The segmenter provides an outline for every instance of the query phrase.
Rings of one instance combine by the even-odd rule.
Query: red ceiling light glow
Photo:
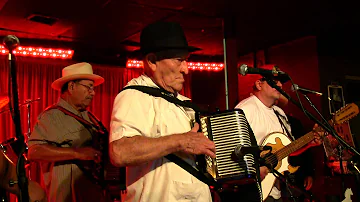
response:
[[[195,62],[188,62],[188,68],[191,70],[200,70],[215,71],[219,71],[223,70],[224,66],[224,64],[222,63],[213,63]],[[127,60],[126,68],[143,68],[143,63],[142,61],[134,60]]]
[[[75,51],[71,50],[58,49],[50,48],[31,47],[21,46],[20,46],[13,50],[13,54],[19,56],[29,56],[33,57],[52,58],[71,59]],[[8,54],[8,51],[4,46],[0,45],[0,54],[4,55]]]
[[[143,68],[143,61],[135,60],[127,60],[126,68]]]
[[[202,70],[215,71],[219,71],[223,70],[224,66],[224,64],[222,63],[212,63],[196,62],[188,62],[188,68],[191,70]]]

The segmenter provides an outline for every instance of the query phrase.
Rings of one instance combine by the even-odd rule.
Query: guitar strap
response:
[[[196,112],[205,112],[201,108],[194,104],[188,101],[183,101],[178,99],[171,93],[163,89],[146,86],[143,86],[136,85],[132,86],[128,86],[121,90],[132,89],[137,90],[155,97],[160,97],[170,102],[180,106],[190,108],[194,110]],[[222,186],[216,182],[213,178],[209,176],[205,173],[195,168],[179,157],[174,154],[169,154],[164,157],[173,162],[188,172],[201,181],[210,186],[214,187],[215,190],[218,190]]]
[[[293,135],[289,132],[287,128],[283,122],[284,121],[280,118],[283,117],[284,119],[286,118],[282,116],[277,110],[273,109],[273,110],[277,117],[281,125],[281,126],[286,133],[288,137],[292,139],[293,142],[295,139]]]

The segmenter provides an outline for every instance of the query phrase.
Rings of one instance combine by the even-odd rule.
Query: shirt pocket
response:
[[[206,201],[210,201],[209,198],[209,193],[208,186],[203,184],[204,183],[186,183],[177,181],[173,181],[170,185],[169,194],[169,202],[175,201],[180,202],[191,202]]]

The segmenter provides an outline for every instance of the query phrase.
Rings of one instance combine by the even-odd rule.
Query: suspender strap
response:
[[[88,112],[89,116],[89,118],[95,123],[93,124],[91,123],[79,116],[60,106],[56,105],[51,105],[53,106],[48,107],[45,111],[53,109],[57,109],[61,111],[67,115],[71,116],[77,120],[81,123],[86,127],[88,128],[92,128],[99,132],[102,131],[100,127],[99,122],[95,116],[92,113]]]
[[[160,97],[170,102],[183,107],[190,108],[197,112],[204,112],[206,111],[202,109],[193,103],[192,103],[188,101],[183,101],[178,99],[171,93],[163,89],[146,86],[134,85],[133,86],[129,86],[125,87],[122,91],[128,89],[133,89],[146,93],[155,97]]]

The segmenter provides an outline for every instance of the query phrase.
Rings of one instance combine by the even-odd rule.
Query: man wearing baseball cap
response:
[[[251,83],[252,87],[252,92],[250,96],[239,103],[235,108],[241,109],[243,110],[251,128],[253,131],[258,144],[259,146],[268,136],[268,135],[274,132],[280,132],[286,135],[291,140],[295,140],[295,139],[291,131],[291,127],[288,118],[283,110],[278,106],[286,105],[287,99],[277,90],[271,86],[268,82],[273,82],[280,88],[282,88],[282,84],[288,81],[288,76],[284,75],[268,75],[266,78],[260,75],[251,75],[253,79]],[[268,197],[263,199],[267,202],[282,202],[280,188],[271,184],[272,188]],[[265,165],[260,168],[260,177],[262,181],[268,174],[269,170]],[[315,135],[316,139],[310,143],[312,146],[316,146],[321,143],[319,135]],[[269,64],[261,67],[263,69],[271,70],[278,67]],[[250,199],[244,201],[259,201]],[[303,152],[305,150],[300,149],[299,151]]]

